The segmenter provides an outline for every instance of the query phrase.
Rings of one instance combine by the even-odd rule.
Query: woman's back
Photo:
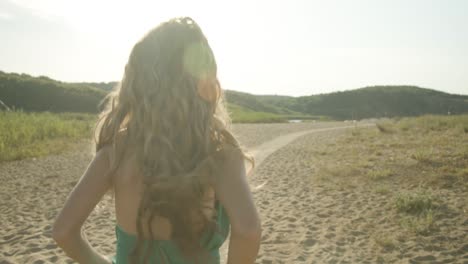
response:
[[[243,150],[229,128],[229,118],[226,113],[224,98],[217,76],[217,67],[213,53],[199,26],[188,17],[169,20],[147,33],[132,49],[122,80],[108,96],[105,110],[101,114],[97,128],[96,156],[71,194],[56,222],[54,233],[58,241],[63,241],[71,231],[74,237],[98,201],[107,190],[113,189],[115,194],[116,222],[116,232],[118,239],[117,260],[128,259],[136,263],[151,256],[155,252],[146,250],[148,243],[173,246],[178,251],[167,249],[168,255],[185,255],[184,259],[204,259],[218,249],[220,242],[210,248],[209,243],[220,230],[232,226],[228,259],[237,263],[252,263],[258,251],[260,224],[246,178],[244,160],[252,160]],[[104,259],[90,248],[86,241],[79,237],[68,247],[63,243],[65,251],[76,260],[86,263],[92,263]],[[224,241],[225,233],[217,241]],[[230,221],[219,221],[223,216]]]
[[[144,189],[143,182],[143,177],[135,161],[135,155],[130,154],[123,159],[118,169],[113,176],[113,186],[115,197],[116,220],[118,226],[129,234],[137,234],[136,225],[138,210]],[[152,226],[153,238],[159,240],[171,240],[172,226],[168,218],[156,215],[152,222]],[[216,214],[215,209],[216,197],[214,188],[211,185],[205,192],[203,201],[204,213],[207,218],[212,218]],[[150,237],[148,230],[144,230],[146,239]]]
[[[219,202],[216,202],[214,209],[216,213],[217,231],[203,234],[200,243],[203,249],[208,253],[208,258],[202,263],[220,263],[220,258],[219,249],[226,239],[228,235],[230,226],[229,219],[225,210]],[[170,240],[170,236],[165,237],[155,235],[156,239],[145,241],[145,246],[148,251],[149,263],[161,263],[184,264],[193,263],[193,261],[185,257],[183,253],[175,242]],[[129,232],[124,229],[117,223],[115,228],[116,240],[116,254],[113,259],[113,264],[124,264],[129,263],[129,256],[133,255],[133,250],[137,242],[137,235]],[[164,232],[171,229],[171,225],[169,220],[164,218],[161,218],[153,223],[154,231],[160,230]]]
[[[131,153],[125,157],[112,177],[113,181],[114,196],[116,216],[116,225],[115,230],[117,242],[116,254],[112,262],[118,264],[124,263],[128,263],[129,256],[133,253],[137,240],[136,224],[138,212],[138,207],[142,198],[143,186],[143,178],[135,160],[136,156]],[[193,263],[186,259],[175,242],[171,240],[172,229],[172,225],[169,219],[161,216],[156,216],[153,220],[151,225],[153,234],[152,240],[148,230],[144,230],[144,235],[150,251],[150,263],[172,263],[176,264]],[[203,201],[204,207],[204,213],[206,217],[215,218],[217,226],[215,232],[208,233],[204,233],[200,241],[202,246],[209,254],[211,258],[209,261],[213,263],[220,263],[219,249],[228,236],[230,224],[226,211],[217,198],[214,189],[211,185],[205,192]],[[150,241],[154,242],[150,246]]]
[[[123,158],[123,162],[120,164],[118,169],[113,176],[113,186],[115,197],[116,225],[129,234],[137,234],[137,229],[136,225],[139,205],[142,198],[143,188],[143,177],[137,167],[135,160],[135,155],[131,155],[131,156]],[[156,216],[152,224],[154,239],[163,240],[170,240],[171,238],[172,226],[167,218]],[[149,238],[148,229],[145,233],[146,238]]]

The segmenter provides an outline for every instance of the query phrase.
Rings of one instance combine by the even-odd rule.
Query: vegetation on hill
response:
[[[0,71],[0,100],[7,106],[12,109],[21,109],[25,111],[34,111],[39,112],[43,111],[58,112],[79,112],[96,113],[98,110],[98,105],[107,93],[102,90],[91,86],[65,83],[53,80],[47,77],[33,77],[25,74],[5,73]]]
[[[289,119],[288,116],[298,115],[302,115],[304,119],[312,118],[317,119],[318,116],[341,120],[389,117],[394,117],[417,116],[429,114],[438,114],[440,115],[468,113],[468,96],[450,94],[438,91],[412,86],[374,86],[348,91],[298,97],[271,95],[255,95],[231,91],[227,92],[227,101],[252,110],[280,114]]]
[[[298,97],[272,96],[259,96],[258,99],[262,102],[304,113],[314,115],[321,115],[330,117],[336,119],[357,119],[387,117],[417,116],[427,114],[455,114],[468,113],[468,96],[450,94],[438,91],[412,86],[374,86],[348,91],[325,94]]]
[[[45,111],[54,112],[74,112],[97,113],[99,103],[111,89],[117,85],[117,82],[101,83],[67,83],[56,81],[44,76],[38,77],[33,77],[25,74],[5,73],[0,71],[0,109],[18,109],[29,112],[41,112]],[[266,104],[257,100],[255,96],[249,94],[232,91],[225,91],[229,102],[228,107],[233,122],[244,122],[248,123],[257,122],[285,122],[287,119],[286,115],[302,116],[296,112]]]
[[[93,87],[101,89],[108,92],[112,90],[118,83],[119,82],[98,82],[100,83],[94,82],[80,82],[78,83],[73,83],[71,84],[78,85],[82,86],[81,85]]]
[[[263,101],[259,100],[258,96],[247,93],[239,92],[238,91],[226,90],[225,93],[226,99],[230,104],[234,104],[246,109],[253,111],[273,113],[274,114],[281,114],[285,115],[292,114],[301,114],[279,105],[273,105]]]
[[[260,96],[246,93],[229,90],[225,90],[225,94],[228,105],[228,109],[231,114],[231,117],[234,123],[262,123],[285,122],[289,120],[296,119],[309,120],[307,119],[324,120],[328,119],[324,117],[305,114],[289,109],[280,105],[274,105],[259,99]]]
[[[455,114],[468,113],[468,96],[450,94],[438,91],[411,86],[374,86],[348,91],[308,96],[295,97],[271,95],[255,95],[229,90],[225,91],[229,110],[233,115],[233,122],[272,122],[285,121],[289,119],[336,119],[341,120],[388,117],[417,116],[427,114]],[[94,113],[98,112],[98,104],[104,97],[117,83],[113,82],[105,83],[66,83],[53,80],[47,77],[32,77],[28,75],[0,72],[0,109],[5,107],[1,102],[11,108],[27,111],[74,112],[83,112]]]
[[[278,114],[265,112],[254,111],[248,108],[244,108],[244,107],[228,103],[228,109],[231,118],[234,123],[276,123],[287,122],[286,117]]]

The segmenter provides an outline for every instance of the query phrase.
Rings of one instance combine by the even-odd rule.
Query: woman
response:
[[[259,219],[246,178],[245,160],[254,161],[241,150],[238,142],[228,128],[228,119],[223,101],[223,95],[217,79],[217,66],[211,49],[199,26],[191,18],[177,18],[161,24],[146,35],[133,48],[121,83],[108,98],[107,108],[101,115],[97,130],[96,154],[82,177],[69,196],[54,225],[52,236],[68,256],[81,263],[219,263],[219,250],[230,229],[228,263],[254,263],[259,248],[261,232]],[[97,203],[108,190],[113,190],[115,196],[117,249],[116,255],[112,260],[96,252],[81,233],[82,225]]]

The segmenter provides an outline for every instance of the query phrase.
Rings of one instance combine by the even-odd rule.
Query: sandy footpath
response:
[[[437,220],[441,230],[422,236],[403,236],[399,239],[397,235],[405,232],[393,217],[395,209],[392,195],[405,187],[403,183],[395,181],[389,195],[381,195],[370,186],[361,182],[339,182],[344,179],[324,179],[317,176],[321,163],[320,154],[313,154],[318,147],[331,146],[340,135],[351,132],[344,130],[330,130],[322,132],[305,134],[268,156],[257,169],[251,182],[255,185],[265,183],[261,189],[253,193],[262,219],[263,233],[261,248],[257,263],[386,263],[468,263],[468,209],[466,192],[456,189],[448,189],[440,190],[440,195],[451,209]],[[397,237],[392,248],[385,248],[381,246],[389,234]]]
[[[374,126],[374,124],[364,124],[352,125],[345,125],[341,124],[336,126],[328,126],[330,127],[323,126],[310,128],[306,130],[284,134],[258,145],[251,147],[250,153],[254,156],[256,167],[254,172],[251,176],[250,181],[251,187],[254,193],[257,197],[256,198],[257,205],[265,199],[262,192],[263,188],[268,188],[270,181],[275,181],[275,178],[266,177],[262,176],[262,172],[257,168],[262,168],[264,162],[270,155],[291,143],[292,142],[305,135],[312,134],[325,133],[347,129],[358,126],[361,128]],[[227,259],[228,248],[228,244],[226,242],[220,250],[222,262],[225,263]],[[291,156],[287,157],[294,159],[297,157]],[[262,215],[262,219],[266,218]],[[278,202],[281,203],[280,199]]]
[[[316,151],[334,145],[338,138],[350,132],[346,127],[355,127],[349,123],[304,123],[300,124],[276,124],[234,125],[233,129],[242,143],[256,157],[257,167],[249,180],[252,187],[262,186],[254,191],[254,197],[262,220],[263,230],[262,242],[257,263],[468,263],[468,225],[466,196],[455,190],[440,190],[447,204],[457,204],[460,209],[437,220],[442,229],[436,233],[414,239],[396,241],[396,247],[388,251],[376,242],[385,243],[385,235],[402,233],[401,228],[391,217],[394,204],[388,195],[380,195],[362,182],[345,183],[340,179],[320,179],[321,157]],[[5,163],[0,163],[0,264],[15,263],[72,263],[56,245],[51,238],[51,226],[66,197],[81,175],[92,157],[91,143],[87,141],[66,153],[39,158]],[[104,254],[113,255],[115,251],[114,225],[115,221],[112,199],[107,195],[97,206],[83,228],[92,245]],[[227,243],[221,249],[223,264],[227,255]],[[402,187],[401,183],[394,182],[395,191]]]
[[[13,263],[72,263],[55,244],[51,237],[51,226],[66,197],[85,169],[92,157],[92,151],[91,144],[86,141],[75,148],[63,154],[11,162],[0,163],[0,264]],[[245,124],[233,125],[233,129],[244,146],[251,149],[279,136],[310,129],[343,126],[343,123],[299,123],[295,124]],[[112,255],[115,249],[114,225],[115,221],[111,196],[106,196],[98,205],[85,224],[85,230],[91,243],[105,254]]]
[[[304,123],[300,124],[270,124],[234,125],[233,129],[242,143],[256,157],[257,167],[249,179],[252,187],[262,186],[253,193],[262,220],[263,234],[258,263],[468,263],[468,220],[466,212],[456,212],[441,219],[444,231],[415,240],[399,241],[396,248],[388,251],[375,243],[383,240],[381,235],[401,232],[401,227],[393,222],[389,215],[394,210],[392,200],[371,190],[369,186],[358,182],[347,185],[336,179],[324,179],[317,176],[321,165],[321,157],[315,150],[333,145],[340,136],[350,132],[346,127],[355,126],[349,123]],[[87,141],[64,154],[0,164],[0,264],[15,263],[72,263],[56,245],[51,238],[51,225],[66,197],[81,175],[92,157],[91,143]],[[84,227],[91,244],[104,254],[113,255],[115,251],[114,223],[115,219],[111,196],[105,196],[93,212]],[[452,190],[445,190],[441,195],[450,203],[459,205],[461,211],[468,209],[465,196]],[[221,249],[223,263],[227,255],[227,242]],[[400,184],[396,182],[395,189],[401,188]]]

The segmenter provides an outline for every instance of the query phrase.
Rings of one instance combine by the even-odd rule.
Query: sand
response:
[[[321,181],[313,177],[321,158],[311,154],[314,147],[332,142],[341,133],[346,133],[346,129],[338,129],[350,123],[331,123],[267,124],[234,125],[233,129],[240,140],[257,158],[257,167],[250,179],[252,187],[263,186],[253,193],[263,222],[263,236],[258,263],[468,263],[468,221],[465,214],[461,214],[463,224],[455,227],[455,231],[449,236],[421,245],[414,243],[402,243],[401,249],[385,252],[374,244],[380,228],[390,228],[384,217],[391,205],[386,198],[367,191],[365,186],[355,186],[349,189],[337,188],[333,181]],[[51,226],[66,197],[93,156],[89,142],[84,142],[74,149],[62,154],[0,164],[0,224],[0,263],[73,263],[55,244],[51,237]],[[91,243],[103,254],[112,255],[115,250],[114,224],[115,220],[111,196],[106,196],[98,205],[85,224],[85,231]],[[458,241],[457,245],[449,248],[449,243],[441,243],[445,239]],[[221,250],[224,260],[226,256],[226,245]]]
[[[317,148],[334,144],[336,138],[350,131],[342,130],[332,130],[320,133],[309,133],[298,138],[289,144],[268,156],[257,170],[252,180],[253,185],[268,182],[258,191],[254,192],[254,197],[257,202],[263,223],[263,236],[258,263],[468,263],[468,208],[466,191],[458,189],[441,189],[439,195],[450,208],[437,220],[438,230],[426,235],[400,235],[406,232],[395,218],[394,200],[390,198],[392,194],[386,195],[379,194],[370,186],[361,182],[348,182],[332,179],[325,179],[317,177],[319,169],[322,165],[320,155],[312,155]],[[403,182],[394,181],[391,191],[395,193],[407,187]],[[383,247],[379,244],[385,243],[387,237],[392,235],[394,247]]]

